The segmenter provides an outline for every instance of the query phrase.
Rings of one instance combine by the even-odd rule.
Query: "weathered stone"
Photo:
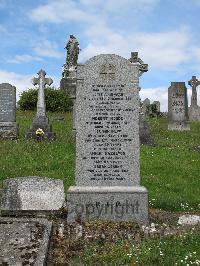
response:
[[[160,112],[160,102],[158,101],[154,101],[152,104],[156,106],[156,111],[159,112]]]
[[[13,86],[7,83],[3,83],[1,84],[0,85],[0,138],[7,139],[16,139],[18,136],[18,126],[16,122],[16,88]]]
[[[154,145],[154,143],[150,128],[148,123],[145,118],[144,114],[140,113],[139,116],[139,132],[140,140],[140,144],[153,145]]]
[[[68,222],[78,219],[96,219],[94,218],[113,220],[134,220],[140,222],[148,222],[148,211],[147,190],[140,186],[139,163],[139,87],[140,62],[131,63],[127,60],[119,56],[110,54],[96,56],[87,61],[85,65],[78,65],[77,70],[76,117],[76,186],[70,187],[68,191]],[[130,213],[127,209],[119,218],[116,214],[118,211],[112,212],[112,208],[120,208],[130,208]],[[98,214],[98,208],[106,210],[108,206],[112,206],[109,212]],[[80,202],[83,206],[80,211],[76,211]],[[88,208],[94,208],[94,211],[88,211]]]
[[[199,82],[197,78],[195,77],[197,76],[192,76],[192,78],[189,82],[188,80],[188,86],[189,84],[192,88],[191,105],[189,108],[189,119],[192,121],[200,121],[200,106],[198,106],[197,101],[197,86],[200,85],[200,80]]]
[[[181,130],[179,131],[186,130],[190,130],[190,127],[188,123],[188,106],[187,93],[187,89],[185,85],[185,82],[171,82],[171,85],[168,90],[168,121],[169,119],[168,128],[170,130]]]
[[[141,112],[145,115],[147,115],[149,111],[150,105],[150,101],[147,97],[142,103]]]
[[[30,131],[26,134],[27,139],[28,138],[34,138],[39,140],[48,139],[55,139],[55,133],[52,132],[52,127],[53,126],[49,125],[49,121],[47,117],[46,116],[46,109],[44,91],[45,85],[51,85],[54,81],[50,78],[45,78],[46,73],[43,69],[38,72],[39,77],[37,78],[33,78],[32,81],[33,85],[39,85],[38,93],[37,110],[37,114],[33,121]],[[38,136],[37,131],[38,129],[41,130],[42,134]]]
[[[47,255],[49,240],[50,232],[51,234],[52,223],[45,219],[11,218],[6,218],[0,217],[0,265],[37,265],[45,265]]]
[[[24,210],[25,211],[54,211],[58,210],[63,206],[65,202],[65,198],[63,182],[62,180],[46,178],[47,177],[28,177],[20,177],[8,179],[4,180],[3,187],[4,188],[2,198],[2,202],[1,211],[8,211],[12,212],[17,211],[21,211],[22,214]]]

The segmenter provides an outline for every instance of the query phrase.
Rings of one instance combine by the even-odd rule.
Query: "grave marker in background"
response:
[[[16,121],[16,88],[8,83],[4,83],[0,84],[0,138],[7,139],[16,139],[18,136],[18,127]]]
[[[187,89],[185,85],[185,82],[171,82],[171,86],[168,89],[168,118],[169,122],[168,123],[168,129],[171,130],[181,130],[179,131],[186,130],[190,130],[190,126],[188,124],[188,106],[187,93]]]
[[[200,121],[200,108],[197,103],[197,86],[199,86],[200,84],[200,80],[199,82],[197,78],[195,77],[197,76],[192,76],[192,78],[189,82],[188,80],[188,86],[189,84],[192,88],[191,105],[189,108],[189,119],[192,121]]]
[[[142,223],[148,223],[148,200],[147,191],[144,187],[140,186],[139,157],[139,76],[142,72],[147,71],[147,65],[143,66],[138,57],[133,63],[119,56],[110,54],[96,56],[87,61],[85,65],[79,65],[77,69],[76,118],[76,186],[71,186],[68,191],[68,222],[78,219],[100,219],[111,220],[136,221]]]
[[[37,78],[33,78],[32,81],[33,85],[39,85],[38,92],[37,111],[36,117],[33,121],[30,131],[26,134],[27,138],[37,138],[37,132],[38,130],[42,132],[43,132],[40,137],[41,137],[41,139],[47,138],[48,139],[55,139],[55,133],[52,132],[52,127],[53,126],[49,125],[49,121],[46,115],[46,111],[45,98],[44,89],[46,85],[50,86],[53,82],[54,81],[50,78],[46,78],[46,73],[45,71],[41,69],[38,73],[39,77]]]

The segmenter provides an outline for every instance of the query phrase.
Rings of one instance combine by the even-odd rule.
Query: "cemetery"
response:
[[[71,107],[65,112],[49,112],[46,107],[45,88],[54,82],[42,68],[30,82],[37,87],[37,104],[34,110],[23,110],[16,106],[16,91],[15,84],[0,83],[0,265],[62,265],[200,265],[200,259],[200,165],[200,118],[196,89],[199,83],[195,75],[187,84],[192,87],[192,104],[188,107],[188,96],[185,82],[169,81],[168,96],[168,116],[161,113],[159,98],[151,104],[148,98],[142,102],[140,98],[140,76],[148,74],[148,64],[144,63],[137,52],[131,52],[130,59],[114,54],[99,54],[89,59],[83,64],[77,63],[80,50],[78,40],[71,34],[66,46],[67,53],[59,88],[71,102]]]

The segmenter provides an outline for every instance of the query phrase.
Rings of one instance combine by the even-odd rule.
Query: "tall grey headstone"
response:
[[[200,85],[200,81],[195,77],[197,76],[192,76],[192,78],[189,82],[188,80],[188,86],[189,84],[192,88],[191,105],[189,108],[189,119],[192,121],[200,121],[200,106],[198,106],[197,101],[197,86],[199,86]]]
[[[187,89],[185,85],[185,82],[171,82],[171,86],[168,89],[168,121],[169,119],[168,125],[168,129],[171,130],[181,130],[179,131],[186,130],[190,130],[190,127],[188,123],[188,106],[187,93]]]
[[[41,69],[38,73],[39,78],[33,78],[32,81],[33,85],[39,85],[38,92],[37,111],[36,117],[33,121],[31,128],[27,134],[27,138],[37,138],[36,131],[41,128],[44,133],[44,134],[41,139],[46,139],[44,138],[51,139],[55,139],[55,133],[52,132],[52,127],[53,126],[49,125],[49,121],[46,115],[46,110],[45,99],[44,90],[46,85],[51,85],[54,81],[50,78],[46,78],[46,73],[45,71]]]
[[[18,126],[16,122],[16,88],[8,83],[4,83],[0,84],[0,138],[7,139],[16,139],[18,136]]]
[[[76,120],[76,186],[71,186],[68,191],[67,203],[68,207],[68,221],[71,222],[80,219],[86,220],[95,219],[114,220],[133,221],[144,223],[148,223],[148,194],[146,188],[140,186],[139,145],[139,76],[141,73],[141,62],[131,62],[117,55],[109,54],[96,56],[87,61],[85,65],[79,65],[77,69]]]

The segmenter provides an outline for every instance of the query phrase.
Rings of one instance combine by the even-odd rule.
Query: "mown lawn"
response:
[[[168,131],[166,118],[155,119],[150,120],[152,131],[156,145],[152,147],[143,145],[141,147],[141,183],[149,190],[149,202],[151,207],[159,208],[164,210],[179,211],[187,210],[196,211],[200,209],[200,202],[199,198],[200,192],[200,123],[196,122],[191,124],[191,131],[183,132]],[[56,114],[52,113],[48,114],[53,125],[53,130],[57,135],[56,141],[50,142],[38,142],[31,140],[26,140],[25,135],[32,122],[34,116],[34,112],[27,112],[17,111],[17,120],[20,130],[20,138],[15,141],[5,141],[0,140],[0,180],[10,177],[25,176],[44,176],[62,179],[64,182],[66,190],[70,185],[74,184],[75,154],[75,149],[73,141],[71,137],[72,117],[72,113]],[[64,121],[52,120],[57,115],[64,116]]]

